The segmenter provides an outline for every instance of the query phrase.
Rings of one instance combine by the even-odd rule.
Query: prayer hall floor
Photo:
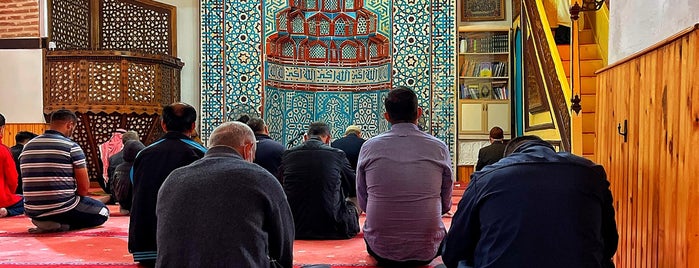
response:
[[[26,231],[33,226],[28,217],[23,215],[6,218],[0,218],[0,267],[132,267],[137,267],[127,249],[129,217],[119,214],[118,206],[110,205],[111,217],[103,226],[93,228],[59,233],[37,234],[31,234]],[[375,260],[367,254],[361,231],[355,238],[344,240],[307,241],[297,240],[294,244],[294,266],[298,267],[308,264],[330,264],[333,268],[354,267],[375,267]],[[456,186],[454,193],[452,211],[456,210],[456,204],[460,199],[463,193],[463,187]],[[433,267],[442,263],[441,258],[436,258],[428,267]],[[445,217],[443,220],[447,229],[451,224],[451,218]],[[363,226],[364,215],[359,220]]]

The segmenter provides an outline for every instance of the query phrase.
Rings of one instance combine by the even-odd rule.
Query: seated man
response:
[[[18,184],[17,177],[17,171],[15,168],[15,164],[11,152],[2,142],[2,138],[4,134],[4,130],[6,121],[4,116],[0,113],[0,218],[8,216],[14,216],[24,213],[22,196],[15,194]]]
[[[283,267],[292,267],[292,251],[294,235],[293,218],[282,188],[275,177],[261,167],[251,163],[255,155],[256,145],[253,133],[249,127],[240,122],[229,122],[223,124],[214,130],[209,141],[210,148],[202,159],[184,167],[174,170],[164,182],[158,194],[156,215],[158,219],[157,234],[157,267],[279,267],[270,264],[275,262]]]
[[[257,150],[255,155],[254,162],[262,167],[274,175],[278,173],[278,168],[281,163],[281,157],[286,148],[280,143],[270,138],[268,128],[262,118],[252,118],[247,121],[247,125],[252,129],[255,134],[255,137],[257,141]]]
[[[16,144],[10,148],[11,153],[16,165],[16,170],[18,174],[18,186],[16,192],[18,194],[23,194],[22,183],[22,179],[20,166],[19,157],[23,149],[25,144],[30,140],[38,136],[34,133],[27,131],[19,131],[15,136]]]
[[[88,197],[89,182],[84,153],[80,146],[69,138],[73,134],[78,122],[78,118],[73,112],[66,110],[59,110],[52,113],[49,128],[45,133],[33,139],[26,144],[20,158],[21,172],[22,170],[25,204],[25,214],[30,217],[37,228],[30,229],[30,232],[39,232],[60,231],[98,226],[104,223],[109,218],[109,210],[103,203]]]
[[[504,136],[501,128],[496,126],[491,129],[489,135],[489,140],[491,144],[487,146],[480,149],[478,155],[478,160],[474,171],[478,171],[482,169],[486,166],[497,162],[503,157],[503,153],[505,148],[505,144],[503,141]]]
[[[282,163],[279,169],[279,174],[293,214],[296,232],[296,239],[347,239],[353,237],[359,232],[358,215],[356,207],[347,198],[356,197],[355,176],[345,155],[341,150],[328,146],[331,137],[329,128],[325,123],[317,122],[310,125],[304,143],[286,151],[282,157]]]
[[[123,215],[129,215],[131,210],[133,195],[133,189],[130,177],[131,170],[135,159],[137,155],[145,146],[138,140],[129,140],[124,145],[124,147],[120,153],[123,158],[123,162],[117,166],[113,176],[110,181],[111,190],[120,207],[120,213]]]
[[[377,260],[379,265],[403,267],[429,264],[438,255],[439,247],[446,233],[441,215],[448,212],[451,208],[452,172],[449,150],[444,142],[418,129],[417,122],[423,111],[417,105],[417,96],[412,90],[405,87],[397,87],[389,92],[384,101],[386,112],[384,116],[391,125],[390,130],[365,142],[360,151],[357,170],[357,194],[360,208],[366,212],[364,235],[368,253]]]
[[[557,153],[551,145],[535,136],[523,136],[511,140],[505,151],[505,158],[471,175],[471,181],[460,202],[445,242],[443,260],[448,268],[462,267],[613,267],[612,258],[617,248],[618,234],[616,229],[612,197],[603,167],[584,158],[567,153]]]
[[[348,159],[353,170],[356,170],[357,162],[360,149],[366,140],[362,138],[361,127],[356,125],[351,125],[346,128],[345,135],[344,137],[336,140],[331,143],[331,147],[340,149],[345,153]]]

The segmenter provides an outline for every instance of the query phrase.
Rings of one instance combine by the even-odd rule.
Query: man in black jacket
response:
[[[286,149],[282,144],[274,140],[270,137],[268,128],[263,119],[259,118],[252,118],[247,121],[247,125],[251,128],[255,135],[257,148],[254,159],[254,163],[259,165],[274,175],[277,175],[278,168],[281,163],[281,157]]]
[[[357,163],[360,150],[362,146],[366,140],[362,138],[361,130],[360,126],[352,125],[346,128],[345,137],[339,139],[332,142],[331,147],[340,149],[345,153],[348,159],[353,170],[357,171],[356,170]]]
[[[551,145],[535,136],[524,136],[513,139],[506,147],[505,158],[474,173],[455,214],[445,242],[442,257],[447,267],[537,267],[546,268],[569,267],[591,267],[606,268],[613,267],[612,258],[617,248],[618,241],[612,197],[604,168],[584,158],[567,153],[557,153]]]
[[[482,169],[486,166],[497,162],[503,157],[503,153],[506,145],[503,141],[504,136],[501,128],[496,126],[491,129],[489,135],[489,139],[491,144],[487,146],[480,149],[478,156],[478,161],[476,166],[475,171],[478,171]]]
[[[204,156],[207,149],[190,138],[196,123],[196,111],[191,105],[183,103],[174,103],[163,108],[161,125],[167,133],[159,140],[151,144],[140,152],[134,161],[132,172],[133,196],[129,229],[128,249],[133,255],[135,261],[147,266],[153,266],[157,257],[156,246],[156,231],[157,221],[155,211],[158,192],[165,179],[174,169],[187,165]]]
[[[296,232],[296,239],[347,239],[355,236],[359,231],[358,215],[356,207],[347,198],[356,197],[355,175],[343,151],[327,145],[331,138],[329,128],[325,123],[317,122],[310,125],[304,143],[288,150],[282,155],[282,164],[279,169],[279,175],[289,202],[294,219]]]
[[[16,165],[16,169],[18,174],[18,186],[16,190],[16,194],[23,194],[22,179],[20,167],[19,157],[23,149],[25,144],[32,139],[38,136],[37,134],[27,131],[19,131],[15,136],[16,145],[12,146],[10,149],[14,160]]]

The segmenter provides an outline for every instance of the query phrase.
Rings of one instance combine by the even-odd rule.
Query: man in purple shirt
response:
[[[391,130],[368,140],[361,148],[356,172],[358,201],[362,210],[366,211],[366,219],[363,231],[368,253],[382,266],[397,266],[401,267],[428,264],[438,255],[440,245],[446,233],[441,215],[451,210],[452,174],[450,155],[445,143],[418,129],[417,122],[423,111],[417,105],[417,95],[408,87],[398,87],[390,91],[384,102],[386,110],[384,116],[392,125]]]

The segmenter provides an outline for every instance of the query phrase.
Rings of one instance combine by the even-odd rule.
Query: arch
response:
[[[277,16],[276,23],[277,21],[277,31],[280,32],[288,32],[289,27],[288,26],[288,16],[287,18],[288,11],[282,11],[284,12],[280,12]]]
[[[312,60],[320,60],[318,59],[326,60],[328,57],[328,49],[325,43],[319,41],[315,41],[310,43],[309,55],[308,58]]]
[[[331,24],[329,19],[325,19],[321,17],[321,19],[319,25],[319,34],[322,36],[326,36],[330,35],[331,25]]]
[[[341,16],[334,21],[334,35],[337,36],[342,36],[346,35],[346,30],[345,21]]]
[[[318,0],[305,0],[305,9],[310,11],[314,11],[318,10]]]

